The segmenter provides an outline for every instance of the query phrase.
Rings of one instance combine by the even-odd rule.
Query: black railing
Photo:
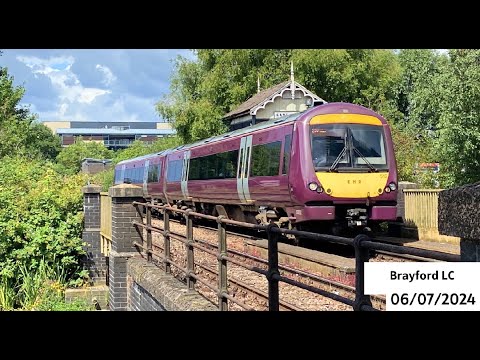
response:
[[[228,300],[247,310],[253,310],[250,306],[230,295],[228,291],[227,262],[231,263],[263,275],[268,279],[268,307],[270,311],[278,311],[281,306],[295,310],[299,309],[295,306],[282,301],[279,296],[279,282],[283,282],[326,297],[350,306],[356,311],[378,310],[372,306],[371,297],[364,294],[364,264],[370,260],[369,250],[387,251],[391,253],[412,255],[434,260],[454,262],[460,261],[459,255],[445,253],[434,251],[375,242],[368,236],[363,234],[352,238],[285,229],[273,224],[267,226],[248,223],[227,219],[223,215],[216,217],[195,212],[190,209],[184,210],[164,205],[134,202],[138,212],[143,217],[141,222],[133,222],[134,226],[146,229],[146,240],[139,243],[134,241],[134,245],[145,252],[148,261],[152,261],[152,256],[158,257],[163,264],[163,268],[167,274],[172,272],[171,265],[186,275],[188,290],[194,290],[196,281],[201,283],[215,293],[218,298],[218,309],[224,311],[228,309]],[[313,240],[330,242],[352,246],[355,251],[355,299],[353,299],[300,282],[280,274],[280,269],[287,269],[278,263],[278,244],[281,235],[287,234]],[[235,226],[265,231],[268,236],[268,266],[267,270],[241,262],[228,253],[238,254],[238,252],[227,250],[226,233],[226,225]],[[210,248],[212,244],[193,238],[193,218],[212,220],[217,222],[218,243],[215,251]],[[217,284],[215,285],[199,277],[195,272],[195,265],[213,273],[214,270],[196,263],[194,259],[194,249],[207,253],[216,257],[218,261]],[[186,249],[186,267],[172,260],[171,251],[171,239],[182,242]],[[170,231],[170,213],[183,214],[186,226],[186,236]],[[152,238],[152,232],[157,232],[163,235],[163,252],[159,254],[153,253]],[[163,228],[152,226],[152,208],[163,214]],[[315,280],[315,275],[310,274],[299,271],[298,273]],[[144,216],[141,207],[146,207],[146,216]],[[245,254],[248,259],[254,256]],[[146,224],[142,222],[145,217]]]

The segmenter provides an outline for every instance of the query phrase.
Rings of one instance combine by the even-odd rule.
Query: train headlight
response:
[[[318,193],[323,193],[324,190],[322,186],[319,186],[316,191]]]
[[[385,189],[385,192],[388,193],[391,191],[390,187],[387,186]]]
[[[308,184],[308,188],[312,191],[316,191],[318,188],[318,184],[314,182],[312,182]]]
[[[393,182],[392,182],[387,186],[393,191],[395,191],[397,188],[396,184]]]

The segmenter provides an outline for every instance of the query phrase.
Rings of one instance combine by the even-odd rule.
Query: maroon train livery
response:
[[[169,150],[120,162],[115,169],[115,184],[130,183],[143,186],[144,196],[161,203],[191,208],[198,212],[213,215],[222,214],[239,221],[267,224],[272,221],[283,227],[319,232],[331,230],[338,234],[340,229],[374,227],[381,222],[396,219],[397,179],[396,163],[389,125],[382,116],[362,106],[346,103],[329,103],[312,108],[300,113],[272,120]]]

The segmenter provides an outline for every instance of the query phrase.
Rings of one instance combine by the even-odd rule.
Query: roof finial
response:
[[[257,78],[257,92],[258,94],[261,90],[260,89],[260,78],[258,73]]]
[[[291,91],[291,95],[292,101],[295,97],[295,89],[294,72],[293,61],[291,61],[291,80],[290,78],[291,82],[290,87]]]

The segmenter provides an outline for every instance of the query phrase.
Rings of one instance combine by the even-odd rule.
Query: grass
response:
[[[65,272],[59,264],[49,264],[42,260],[38,268],[35,272],[28,271],[25,265],[21,268],[20,275],[17,281],[2,276],[0,283],[0,310],[12,310],[16,309],[40,311],[84,311],[95,310],[94,306],[82,300],[77,300],[66,303],[64,296],[67,281]]]

